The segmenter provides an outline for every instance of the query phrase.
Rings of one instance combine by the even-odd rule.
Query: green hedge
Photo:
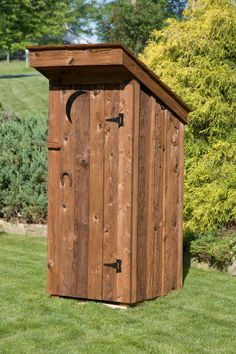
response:
[[[34,115],[29,115],[22,118],[9,114],[5,112],[0,115],[0,139],[1,143],[0,148],[0,205],[1,217],[8,219],[16,219],[23,222],[37,223],[46,221],[47,207],[47,149],[46,145],[47,133],[47,117],[46,113]]]

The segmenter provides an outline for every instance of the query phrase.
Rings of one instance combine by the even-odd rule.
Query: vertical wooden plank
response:
[[[48,256],[47,286],[47,289],[50,294],[58,294],[58,262],[59,262],[57,253],[58,249],[58,224],[59,202],[59,196],[60,152],[58,149],[49,149],[48,154],[48,229],[47,234]],[[52,87],[49,93],[49,112],[48,135],[48,142],[57,143],[57,148],[59,148],[59,125],[60,121],[58,118],[60,111],[60,90]]]
[[[161,108],[160,104],[156,103],[156,123],[155,127],[156,137],[156,146],[154,177],[153,192],[154,196],[153,207],[153,217],[155,221],[154,230],[154,251],[153,274],[153,297],[160,296],[162,295],[163,275],[163,240],[164,214],[163,210],[164,196],[164,180],[165,168],[164,164],[165,146],[165,124],[166,122],[164,112]]]
[[[103,264],[108,263],[114,263],[117,258],[117,229],[118,199],[118,128],[119,130],[118,124],[111,122],[105,120],[104,131],[105,136],[104,149],[104,158],[105,156],[104,165],[104,223],[103,246]],[[105,85],[105,119],[107,119],[118,116],[119,110],[120,89],[119,85]],[[112,301],[116,301],[117,297],[117,274],[115,269],[105,266],[103,266],[103,300]]]
[[[58,269],[58,264],[59,262],[57,250],[58,250],[58,225],[59,191],[59,178],[60,150],[49,150],[48,155],[48,225],[47,234],[48,256],[48,260],[47,267],[48,265],[47,278],[47,289],[50,294],[58,294],[58,276],[59,278]]]
[[[117,218],[118,216],[117,241],[117,258],[122,260],[122,272],[117,274],[117,302],[130,303],[131,299],[131,240],[132,218],[132,212],[131,208],[132,202],[132,160],[133,146],[132,137],[134,112],[133,91],[134,87],[132,83],[121,86],[120,97],[120,107],[119,111],[124,114],[124,126],[118,130],[119,137],[118,162],[118,211]]]
[[[133,158],[132,171],[133,175],[132,180],[132,227],[131,258],[131,303],[135,303],[137,300],[137,244],[138,222],[138,182],[139,160],[139,136],[140,102],[140,85],[137,81],[133,81],[133,100],[134,104],[133,129]]]
[[[155,222],[153,210],[155,196],[154,193],[154,173],[156,168],[155,163],[155,156],[156,150],[155,137],[156,133],[155,120],[155,98],[151,95],[148,100],[147,114],[146,118],[148,126],[148,130],[146,130],[147,145],[146,156],[146,183],[147,181],[146,190],[146,204],[147,202],[146,219],[147,226],[146,235],[146,291],[145,298],[150,300],[153,296],[153,290],[154,284],[153,280],[154,248],[154,234]]]
[[[72,286],[73,279],[72,268],[73,249],[74,231],[73,223],[74,207],[74,178],[73,174],[74,158],[74,122],[70,122],[63,108],[65,107],[68,98],[73,91],[67,90],[61,90],[60,105],[60,142],[61,146],[60,159],[60,190],[59,213],[58,248],[59,287],[60,289],[59,295],[71,296]]]
[[[74,203],[75,203],[73,216],[74,222],[74,228],[75,236],[73,248],[73,263],[72,270],[74,274],[74,282],[73,286],[74,292],[78,297],[87,298],[88,280],[88,251],[89,229],[89,198],[90,190],[89,186],[90,180],[90,92],[88,87],[82,87],[81,85],[80,90],[86,91],[76,99],[74,103],[74,114],[73,114],[75,121],[75,127],[74,132],[75,136],[74,147]]]
[[[179,158],[178,145],[178,133],[179,121],[169,112],[166,113],[167,121],[167,129],[166,144],[167,148],[166,155],[166,186],[165,190],[166,194],[165,198],[166,202],[165,215],[165,225],[164,248],[165,259],[164,263],[165,267],[164,288],[164,292],[165,294],[176,288],[177,276],[177,251],[178,247],[177,220],[178,179],[178,163]]]
[[[176,285],[177,289],[182,287],[183,277],[183,211],[184,189],[184,126],[183,124],[179,122],[179,134],[178,138],[179,142],[179,154],[178,158],[179,158],[178,181],[177,180],[178,186],[178,191],[177,214],[177,227],[178,231],[177,238],[177,280]]]
[[[147,181],[146,168],[147,162],[146,158],[147,156],[148,124],[148,105],[149,95],[142,90],[141,89],[140,104],[140,113],[139,136],[139,170],[138,193],[138,222],[137,245],[137,301],[141,301],[145,299],[146,293],[146,256],[147,238],[146,240],[147,232],[147,218],[146,220],[147,212]]]
[[[91,86],[90,111],[90,171],[89,218],[89,241],[88,264],[88,297],[91,299],[102,299],[102,287],[103,253],[103,211],[104,183],[103,179],[104,165],[104,115],[105,117],[104,108],[104,86]]]
[[[170,190],[171,194],[170,201],[171,199],[170,212],[171,212],[170,219],[170,233],[171,237],[170,244],[170,290],[176,289],[177,280],[177,276],[178,240],[177,218],[178,210],[178,184],[179,162],[179,145],[178,147],[179,121],[170,113],[171,127],[171,137],[170,146],[171,152],[170,159],[171,157],[170,166],[171,185]]]
[[[168,213],[169,209],[169,200],[170,194],[169,190],[170,184],[169,172],[170,154],[170,143],[169,145],[170,137],[170,125],[169,112],[165,110],[164,112],[165,124],[165,143],[164,166],[164,181],[163,185],[164,189],[163,198],[163,238],[162,236],[163,242],[163,253],[162,262],[163,266],[162,279],[162,295],[168,294],[169,284],[168,282],[169,278],[169,265],[168,242],[167,244],[169,233],[170,233],[169,226],[169,217]]]
[[[50,85],[49,96],[49,106],[48,127],[48,142],[50,143],[59,144],[60,136],[60,121],[59,117],[60,111],[60,106],[61,104],[60,99],[61,95],[60,94],[60,87],[55,87],[57,86]]]

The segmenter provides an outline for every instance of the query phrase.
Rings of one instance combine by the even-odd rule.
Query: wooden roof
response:
[[[28,46],[30,53],[30,64],[44,74],[46,73],[47,69],[61,67],[59,68],[92,67],[102,67],[106,66],[106,70],[110,67],[123,67],[131,73],[135,78],[146,86],[162,102],[173,112],[179,117],[184,124],[186,124],[188,120],[188,114],[191,110],[178,95],[173,92],[158,76],[148,69],[146,65],[138,59],[125,47],[118,43],[107,43],[103,44],[91,44],[44,46]]]

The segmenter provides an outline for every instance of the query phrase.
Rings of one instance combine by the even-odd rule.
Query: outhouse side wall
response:
[[[142,88],[140,92],[139,140],[138,169],[137,234],[137,256],[136,281],[136,302],[164,295],[170,291],[182,287],[182,220],[183,198],[183,170],[184,140],[184,127],[180,120],[158,102],[156,98],[149,92]]]

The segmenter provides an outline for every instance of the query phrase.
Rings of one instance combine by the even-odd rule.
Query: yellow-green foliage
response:
[[[181,96],[191,107],[193,111],[190,115],[190,123],[186,130],[186,160],[185,183],[185,226],[192,231],[200,232],[235,223],[236,217],[235,203],[236,199],[236,166],[235,162],[236,150],[235,146],[236,140],[235,128],[236,123],[236,1],[224,0],[196,0],[189,2],[182,21],[172,19],[168,21],[166,28],[160,31],[154,31],[147,47],[140,58]]]
[[[203,232],[214,229],[226,224],[233,224],[236,219],[236,209],[235,205],[236,201],[236,146],[235,141],[224,141],[218,140],[210,146],[208,151],[199,158],[197,157],[187,158],[186,164],[185,187],[185,227],[194,232]]]

